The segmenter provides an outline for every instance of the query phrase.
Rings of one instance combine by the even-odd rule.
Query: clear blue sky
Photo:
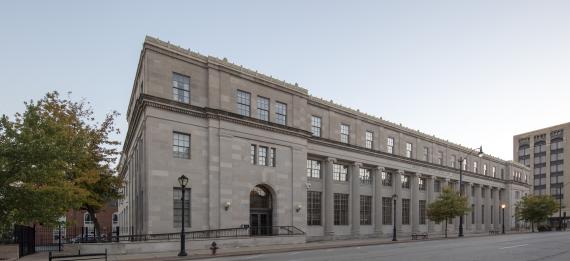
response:
[[[570,1],[456,1],[280,1],[124,1],[31,1],[20,0],[0,2],[0,114],[12,114],[23,109],[23,100],[37,99],[50,90],[71,91],[76,99],[84,97],[93,103],[99,117],[114,109],[125,114],[144,35],[150,35],[208,55],[226,57],[231,61],[290,82],[297,82],[311,93],[430,134],[472,147],[483,145],[485,152],[507,159],[512,159],[512,135],[530,130],[570,121]],[[126,121],[123,116],[119,121],[119,127],[126,131]]]

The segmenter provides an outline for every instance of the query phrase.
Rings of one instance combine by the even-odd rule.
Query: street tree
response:
[[[437,199],[433,202],[429,204],[427,211],[428,218],[433,221],[438,223],[445,222],[445,236],[447,239],[447,230],[448,220],[459,216],[466,215],[470,210],[467,205],[467,198],[459,195],[459,193],[455,192],[449,188],[444,188]]]
[[[516,213],[516,217],[517,219],[526,221],[531,223],[532,232],[534,232],[534,225],[541,222],[545,221],[550,216],[559,210],[559,207],[555,200],[552,196],[548,195],[527,195],[522,198],[516,205],[517,212]]]
[[[83,100],[78,102],[63,98],[56,92],[50,92],[40,100],[25,102],[25,110],[22,114],[16,113],[12,119],[4,115],[0,120],[0,224],[29,223],[56,224],[58,218],[63,215],[70,209],[84,209],[90,214],[98,231],[99,223],[95,215],[108,201],[118,199],[121,182],[115,174],[114,164],[119,154],[117,147],[119,143],[108,136],[114,132],[118,132],[113,125],[118,114],[114,112],[108,114],[102,122],[96,123],[91,105]]]

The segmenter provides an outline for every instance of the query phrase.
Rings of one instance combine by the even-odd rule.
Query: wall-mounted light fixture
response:
[[[227,211],[231,206],[231,201],[226,201],[224,205],[225,210]]]
[[[296,212],[299,212],[302,208],[303,206],[300,204],[299,203],[296,207]]]

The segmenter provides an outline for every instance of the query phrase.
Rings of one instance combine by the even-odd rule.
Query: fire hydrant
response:
[[[212,243],[210,248],[212,252],[212,255],[216,255],[217,248],[218,249],[220,248],[218,247],[217,246],[217,245],[215,241],[213,242]]]

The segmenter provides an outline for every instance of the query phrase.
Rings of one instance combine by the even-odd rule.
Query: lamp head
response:
[[[184,175],[183,175],[178,178],[179,185],[184,188],[185,187],[188,185],[189,181],[188,177],[187,177]]]
[[[506,204],[502,204],[501,207],[503,209],[507,208],[506,207]]]
[[[392,197],[392,199],[395,199],[393,200],[397,199],[398,195],[397,194],[393,194]]]
[[[482,146],[479,147],[478,157],[483,157],[484,153],[483,154]]]

